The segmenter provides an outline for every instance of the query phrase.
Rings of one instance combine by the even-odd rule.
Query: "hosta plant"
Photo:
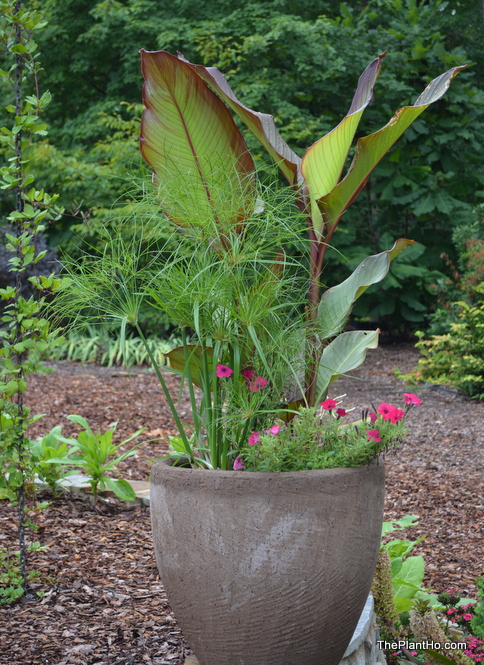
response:
[[[270,429],[279,418],[290,424],[301,408],[314,410],[327,396],[328,388],[338,377],[356,368],[364,359],[366,350],[378,346],[378,331],[343,331],[354,302],[369,286],[383,280],[391,262],[412,240],[399,238],[390,249],[366,258],[345,282],[327,289],[322,286],[332,278],[322,276],[326,250],[346,209],[362,189],[375,166],[404,131],[432,103],[439,100],[460,68],[456,67],[431,81],[414,104],[399,109],[384,128],[358,140],[352,163],[342,176],[359,121],[370,100],[384,54],[372,61],[360,77],[349,111],[336,128],[310,146],[301,159],[282,139],[271,116],[250,110],[238,99],[219,70],[189,63],[182,55],[141,51],[145,108],[141,132],[141,153],[153,169],[155,202],[144,205],[133,227],[146,229],[135,252],[119,251],[119,238],[112,238],[113,254],[106,250],[103,256],[69,267],[70,278],[58,303],[64,315],[87,310],[89,316],[118,317],[125,329],[128,322],[137,326],[140,305],[147,300],[166,313],[179,329],[183,345],[167,353],[171,367],[188,384],[194,424],[182,422],[160,366],[151,358],[178,429],[181,453],[193,465],[229,470],[252,432]],[[260,178],[244,137],[231,110],[268,152],[290,186],[283,191]]]

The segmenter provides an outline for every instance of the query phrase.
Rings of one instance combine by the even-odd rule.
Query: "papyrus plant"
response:
[[[392,249],[366,258],[344,282],[321,293],[321,275],[325,254],[343,214],[364,186],[371,172],[389,149],[417,117],[432,103],[440,99],[461,67],[456,67],[432,80],[413,105],[400,108],[383,128],[357,141],[354,159],[343,178],[342,173],[361,117],[370,100],[384,53],[372,61],[361,75],[348,113],[333,130],[310,146],[302,158],[295,154],[280,136],[272,116],[251,110],[238,100],[224,76],[218,69],[190,63],[180,53],[177,57],[164,51],[150,52],[142,50],[143,98],[146,109],[143,116],[141,135],[141,153],[153,169],[154,180],[163,213],[184,233],[200,238],[200,226],[218,227],[217,238],[212,238],[213,251],[223,253],[230,241],[228,229],[235,229],[243,244],[244,224],[251,217],[258,202],[254,196],[256,175],[254,163],[243,136],[229,110],[235,113],[268,152],[293,190],[295,203],[306,219],[310,246],[310,259],[307,283],[306,327],[304,349],[304,389],[291,405],[296,407],[300,402],[313,407],[326,393],[329,385],[339,376],[357,367],[364,360],[366,349],[377,347],[378,331],[342,332],[355,300],[371,285],[381,281],[387,274],[391,260],[413,241],[403,238],[396,240]],[[173,353],[173,366],[189,376],[203,360],[201,349],[192,351],[192,358]],[[260,352],[261,344],[254,332],[250,331],[255,350]],[[281,247],[274,246],[274,257],[281,256]],[[227,182],[231,184],[229,201],[225,195]]]

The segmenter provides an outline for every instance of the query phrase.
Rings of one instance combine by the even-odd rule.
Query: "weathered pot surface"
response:
[[[384,498],[384,466],[381,462],[362,467],[283,473],[224,472],[173,467],[166,460],[153,465],[150,498],[153,535],[158,568],[168,599],[183,632],[201,665],[337,665],[345,652],[369,593],[379,548]]]

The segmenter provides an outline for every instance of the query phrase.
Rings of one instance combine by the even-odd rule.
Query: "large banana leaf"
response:
[[[253,190],[255,183],[254,164],[242,135],[225,104],[210,89],[188,64],[164,51],[150,52],[141,50],[142,73],[144,77],[143,100],[146,108],[142,118],[140,145],[143,157],[153,168],[158,183],[161,203],[165,213],[177,224],[184,226],[198,218],[201,222],[211,219],[226,224],[236,224],[253,211],[255,203]]]
[[[344,119],[331,131],[312,145],[306,152],[302,160],[302,173],[309,191],[311,203],[313,227],[318,236],[323,236],[323,221],[314,203],[333,190],[339,180],[358,125],[364,110],[370,102],[375,82],[381,67],[381,61],[385,53],[372,61],[359,78],[358,85],[349,110]]]
[[[371,172],[386,153],[409,126],[429,105],[441,98],[448,88],[452,79],[464,66],[459,66],[451,69],[433,80],[419,97],[413,106],[403,107],[396,112],[387,125],[371,135],[361,138],[357,142],[356,154],[345,178],[329,192],[317,200],[325,223],[330,224],[336,224],[342,215],[364,186]]]
[[[300,172],[301,158],[289,148],[286,142],[282,139],[271,115],[254,111],[242,104],[235,95],[223,74],[216,67],[207,67],[190,63],[179,52],[178,56],[180,60],[186,63],[204,79],[243,121],[269,153],[291,185],[301,184],[301,176]]]
[[[370,285],[380,282],[387,275],[391,261],[407,246],[415,241],[402,238],[396,241],[392,249],[366,258],[344,282],[327,290],[321,298],[318,310],[319,328],[319,335],[324,339],[334,336],[340,332],[352,310],[353,303]]]
[[[340,376],[356,368],[361,365],[365,358],[367,349],[377,348],[379,331],[354,331],[342,333],[331,342],[323,351],[319,365],[317,377],[316,403],[318,403],[325,395],[330,384]]]

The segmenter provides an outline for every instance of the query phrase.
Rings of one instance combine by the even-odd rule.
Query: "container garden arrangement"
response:
[[[164,311],[178,327],[182,345],[167,354],[172,371],[180,375],[191,399],[193,422],[183,423],[159,365],[151,358],[179,434],[171,438],[171,456],[153,465],[151,499],[153,533],[158,567],[172,608],[201,665],[337,665],[346,649],[370,590],[379,549],[384,497],[384,467],[379,454],[400,442],[407,410],[419,400],[407,395],[405,409],[383,403],[350,425],[341,399],[327,398],[328,387],[340,376],[356,368],[378,341],[378,331],[343,331],[354,302],[370,286],[385,278],[391,262],[412,240],[399,238],[391,249],[366,258],[344,282],[325,290],[321,276],[326,254],[342,216],[385,153],[427,106],[441,97],[460,68],[455,67],[431,82],[413,105],[400,108],[383,129],[358,140],[353,160],[343,179],[341,175],[363,110],[368,106],[384,55],[378,56],[362,73],[349,111],[339,125],[299,157],[283,141],[271,115],[254,112],[239,101],[221,72],[164,52],[141,52],[145,109],[141,131],[141,153],[153,170],[154,195],[145,194],[137,209],[107,241],[104,255],[73,266],[58,301],[64,314],[87,310],[86,322],[100,316],[120,319],[122,338],[128,322],[136,326],[152,357],[154,353],[138,324],[139,305],[143,300]],[[258,170],[230,108],[270,155],[290,186],[282,188],[265,171]],[[131,236],[127,245],[122,236],[129,225]]]

